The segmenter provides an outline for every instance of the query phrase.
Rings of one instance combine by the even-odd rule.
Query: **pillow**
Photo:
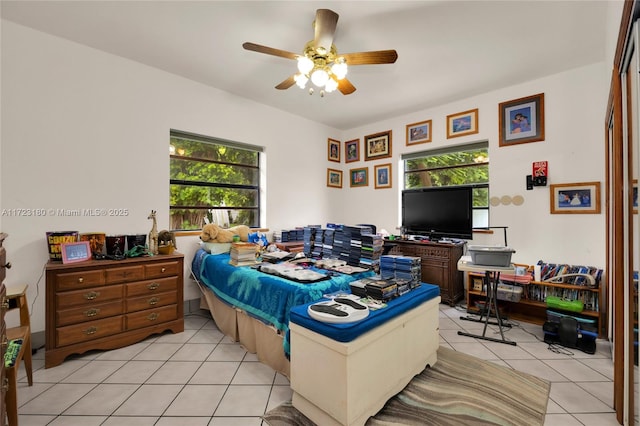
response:
[[[217,243],[205,242],[201,242],[201,246],[207,253],[214,254],[218,254],[229,253],[231,248],[231,243]]]

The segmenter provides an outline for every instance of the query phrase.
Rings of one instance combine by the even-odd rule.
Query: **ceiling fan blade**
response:
[[[330,51],[335,33],[339,15],[336,13],[328,9],[318,9],[316,13],[316,17],[314,25],[315,36],[314,39],[315,48],[317,52],[323,55]]]
[[[342,54],[338,56],[344,57],[348,66],[357,65],[380,64],[386,64],[395,63],[398,57],[396,50],[381,50],[379,51],[359,52]]]
[[[257,52],[281,57],[296,60],[299,55],[294,53],[279,49],[264,46],[249,42],[244,42],[243,47],[244,49]]]
[[[342,80],[338,80],[338,90],[344,95],[348,95],[352,93],[357,89],[355,87],[348,79],[344,78]]]
[[[279,90],[285,90],[289,88],[295,84],[295,82],[294,75],[292,75],[274,87]]]

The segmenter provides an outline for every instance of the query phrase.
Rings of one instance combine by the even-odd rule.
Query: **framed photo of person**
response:
[[[61,251],[63,264],[73,263],[78,262],[89,260],[92,258],[92,254],[89,241],[82,241],[78,242],[62,243],[61,246]]]
[[[447,116],[447,138],[452,138],[474,134],[479,132],[478,121],[478,109],[474,109],[454,114],[452,114]]]
[[[350,169],[350,187],[363,187],[368,186],[368,168],[367,167],[363,168],[358,168]]]
[[[432,140],[431,132],[432,120],[427,120],[420,122],[406,125],[406,145],[408,146],[416,144],[431,142]]]
[[[327,186],[329,187],[342,188],[342,180],[343,172],[339,170],[333,169],[327,169]]]
[[[328,160],[334,162],[340,162],[340,141],[329,138],[328,141]]]
[[[344,142],[345,152],[345,163],[355,162],[360,160],[359,151],[360,153],[360,139],[357,139]]]
[[[540,93],[535,95],[504,102],[499,104],[499,146],[501,147],[531,142],[544,141],[545,137],[544,112],[544,93]]]
[[[583,182],[579,183],[555,184],[550,185],[550,214],[600,214],[600,182]]]
[[[392,187],[392,172],[391,174],[392,166],[391,162],[386,164],[383,164],[374,166],[375,182],[375,189],[390,188]]]
[[[383,158],[391,157],[392,153],[392,130],[387,131],[365,136],[364,138],[365,150],[365,161],[375,160]]]

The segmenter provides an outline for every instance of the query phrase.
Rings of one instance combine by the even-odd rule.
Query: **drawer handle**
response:
[[[154,312],[154,313],[149,314],[147,317],[148,320],[153,321],[157,320],[159,318],[159,314]]]
[[[161,268],[161,273],[164,273],[166,270],[166,268],[164,267]]]
[[[100,292],[99,292],[91,291],[93,292],[86,293],[84,296],[86,300],[93,300],[100,296]]]
[[[84,330],[84,334],[86,335],[90,335],[95,334],[98,330],[98,328],[96,327],[89,327],[88,329]]]
[[[155,290],[159,288],[160,286],[160,284],[156,282],[154,282],[149,284],[148,283],[147,288],[150,290]]]
[[[78,277],[78,283],[82,283],[84,282],[84,278],[80,277],[79,279]]]
[[[2,390],[3,392],[7,392],[9,388],[9,380],[6,376],[3,380],[2,385]]]
[[[84,312],[84,313],[86,317],[92,317],[96,316],[100,313],[100,309],[91,309]]]
[[[154,297],[150,299],[149,298],[148,303],[150,305],[155,305],[159,302],[159,298],[155,297]]]

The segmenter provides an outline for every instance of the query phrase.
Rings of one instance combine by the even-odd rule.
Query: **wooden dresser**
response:
[[[140,341],[151,335],[169,330],[175,333],[184,331],[183,304],[183,255],[179,253],[167,255],[133,258],[118,261],[104,260],[93,260],[65,265],[59,262],[49,262],[46,268],[46,335],[45,368],[53,367],[62,363],[66,357],[72,354],[80,354],[90,350],[105,350],[123,347]]]
[[[1,362],[0,373],[0,425],[2,426],[6,425],[6,410],[5,397],[7,390],[8,382],[6,377],[5,368],[4,357],[7,347],[8,342],[6,332],[5,314],[8,306],[6,299],[6,288],[4,284],[4,280],[6,276],[6,270],[12,266],[6,260],[6,251],[2,244],[8,235],[5,233],[0,233],[0,358]]]
[[[388,254],[398,254],[421,258],[421,280],[426,283],[438,285],[440,288],[442,302],[454,306],[457,302],[465,296],[463,272],[457,270],[457,263],[463,253],[464,243],[447,243],[425,242],[406,240],[395,240],[391,241],[385,241],[385,245],[389,246],[393,246]]]

